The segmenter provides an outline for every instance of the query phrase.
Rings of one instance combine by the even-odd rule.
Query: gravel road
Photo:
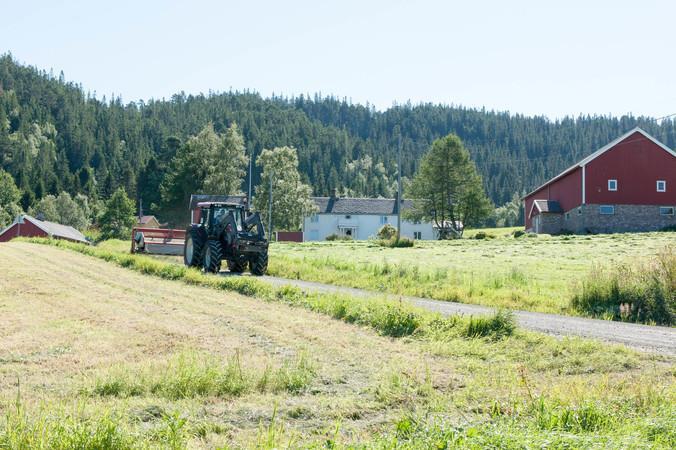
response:
[[[676,356],[676,328],[653,326],[610,321],[542,313],[522,311],[513,311],[518,323],[523,328],[556,336],[578,336],[602,340],[607,342],[623,344],[636,349],[658,353],[665,355]],[[487,314],[493,312],[492,308],[476,305],[434,300],[416,297],[386,295],[391,298],[401,299],[420,307],[446,315],[460,314],[469,315]],[[276,286],[289,285],[297,286],[305,291],[330,292],[339,292],[361,297],[384,296],[385,294],[364,290],[306,281],[266,276],[261,278]]]

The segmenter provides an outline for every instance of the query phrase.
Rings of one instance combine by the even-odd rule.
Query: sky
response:
[[[10,52],[19,62],[64,74],[67,80],[79,83],[98,97],[120,95],[124,102],[165,98],[182,91],[189,94],[248,89],[264,95],[330,94],[384,110],[396,103],[434,102],[556,118],[581,114],[665,116],[676,112],[676,38],[673,33],[676,1],[573,0],[559,1],[351,1],[148,1],[0,1],[0,53]]]

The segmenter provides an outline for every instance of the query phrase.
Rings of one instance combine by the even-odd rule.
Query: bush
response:
[[[381,246],[392,248],[406,248],[415,246],[415,241],[409,238],[403,237],[397,240],[395,237],[388,239],[381,239],[376,242]]]
[[[474,239],[482,240],[483,239],[493,239],[496,237],[493,235],[482,231],[475,233]]]
[[[578,311],[596,316],[604,316],[610,313],[614,320],[637,322],[653,322],[658,324],[673,325],[676,321],[676,250],[672,247],[663,251],[651,262],[633,267],[621,266],[614,270],[603,270],[595,266],[582,284],[582,292],[574,296],[571,301],[572,307]]]
[[[519,238],[525,235],[527,233],[523,230],[516,230],[512,232],[512,236],[515,238]]]
[[[662,228],[661,231],[666,232],[676,232],[676,225],[670,225]]]
[[[387,240],[391,239],[395,237],[397,233],[397,229],[390,224],[385,224],[378,230],[377,237],[378,239]]]
[[[326,237],[326,241],[350,241],[354,239],[350,236],[340,235],[334,233],[334,234],[329,235]]]

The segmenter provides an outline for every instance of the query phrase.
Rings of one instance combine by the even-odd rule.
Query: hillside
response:
[[[640,446],[669,449],[674,440],[673,361],[667,357],[637,353],[626,348],[577,339],[559,339],[517,330],[513,335],[494,339],[452,336],[439,320],[427,339],[417,335],[401,338],[380,336],[370,327],[348,324],[302,308],[140,274],[94,258],[58,248],[19,242],[4,243],[0,264],[0,302],[5,322],[0,343],[0,448],[265,448],[344,447],[357,443],[369,448],[514,448],[552,446],[570,448]],[[395,324],[397,309],[393,307],[389,320]]]
[[[488,194],[497,206],[506,202],[516,194],[532,188],[570,164],[638,124],[671,147],[676,146],[675,121],[665,120],[658,124],[648,118],[578,117],[552,121],[545,118],[443,105],[398,105],[381,112],[368,105],[359,105],[331,97],[265,98],[250,92],[231,92],[190,95],[178,93],[169,99],[124,104],[121,99],[94,96],[79,85],[40,70],[19,64],[10,55],[0,56],[0,167],[11,173],[24,193],[22,204],[26,207],[46,194],[65,191],[106,198],[117,186],[124,186],[132,198],[142,197],[146,206],[159,202],[158,186],[175,151],[187,137],[196,133],[210,120],[220,132],[236,121],[243,132],[248,150],[257,155],[265,148],[293,144],[299,151],[301,171],[317,195],[327,195],[333,188],[348,189],[351,194],[365,196],[392,195],[396,169],[395,158],[398,140],[395,127],[401,128],[403,155],[403,176],[412,176],[420,157],[433,139],[452,132],[458,134],[470,151],[483,177]],[[254,184],[260,175],[255,169]]]

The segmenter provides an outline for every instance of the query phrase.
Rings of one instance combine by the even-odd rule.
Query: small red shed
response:
[[[635,128],[580,161],[525,196],[525,229],[538,233],[559,233],[565,231],[577,233],[594,233],[659,230],[666,227],[676,226],[676,153],[640,128]]]
[[[74,242],[89,243],[84,235],[72,227],[52,222],[37,219],[23,213],[9,226],[0,232],[0,242],[6,242],[16,237],[45,237],[68,240]]]

